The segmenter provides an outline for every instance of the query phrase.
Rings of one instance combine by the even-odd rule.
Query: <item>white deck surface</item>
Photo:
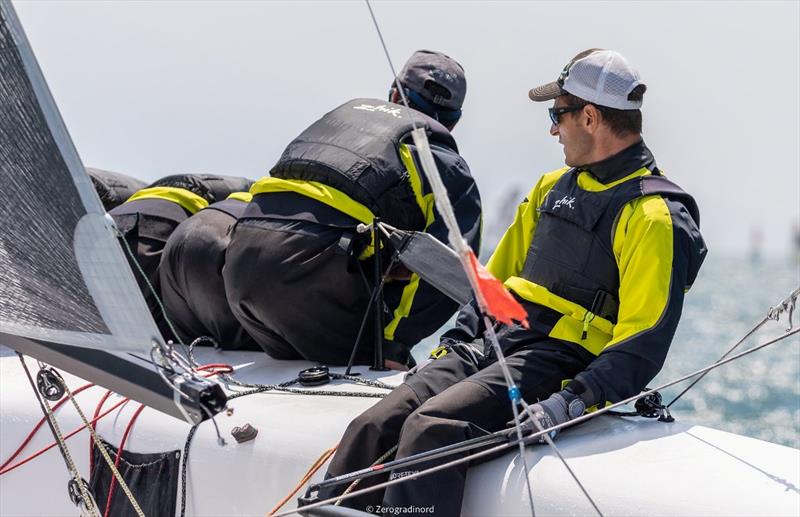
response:
[[[605,515],[775,515],[800,516],[800,450],[681,422],[677,414],[678,422],[667,424],[651,420],[602,417],[563,433],[556,443]],[[202,424],[193,440],[188,467],[187,515],[202,516],[265,515],[290,490],[322,452],[336,444],[348,422],[378,399],[368,398],[310,396],[272,392],[231,400],[232,415],[223,413],[216,419],[228,443],[220,448],[211,422]],[[0,478],[0,517],[77,515],[65,492],[68,475],[56,448],[32,462]],[[516,451],[470,470],[463,514],[470,516],[530,515],[520,462]],[[0,359],[0,462],[13,452],[42,415],[16,357],[4,357]],[[593,511],[561,464],[546,446],[538,445],[527,449],[537,515],[591,515]],[[152,410],[143,411],[125,448],[139,453],[182,450],[190,425]],[[201,363],[222,362],[237,366],[239,380],[263,383],[290,381],[308,363],[275,361],[259,353],[216,353],[205,349],[199,354]],[[133,402],[102,420],[97,430],[113,444],[118,443],[137,405]],[[88,479],[88,434],[84,431],[68,441],[79,468]],[[239,445],[230,437],[230,429],[249,423],[260,431],[256,440]],[[76,396],[85,413],[91,414],[105,390],[96,386]],[[79,427],[80,419],[69,404],[57,412],[64,433]],[[20,459],[53,441],[48,429],[43,427]],[[382,391],[338,381],[316,389],[350,391]],[[402,373],[379,374],[358,368],[365,376],[399,384]],[[81,379],[65,376],[73,389],[85,384]],[[322,479],[323,468],[314,479]]]

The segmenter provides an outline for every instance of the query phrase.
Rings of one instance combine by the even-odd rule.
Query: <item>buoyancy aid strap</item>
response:
[[[209,205],[208,201],[202,197],[192,192],[182,188],[172,187],[150,187],[138,191],[127,200],[126,203],[140,199],[161,199],[173,202],[179,205],[189,212],[193,214]]]
[[[249,192],[234,192],[229,195],[226,199],[232,199],[240,201],[247,203],[251,203],[253,195]]]
[[[593,354],[598,355],[612,338],[614,326],[610,321],[592,313],[585,308],[575,303],[553,293],[544,287],[521,277],[511,277],[504,282],[505,287],[512,291],[527,301],[547,307],[563,315],[549,332],[549,336],[578,344]]]
[[[367,225],[372,224],[375,217],[374,213],[366,206],[356,201],[342,191],[319,182],[271,177],[264,177],[254,183],[250,190],[251,195],[282,192],[293,192],[310,198],[334,208]],[[360,255],[358,259],[366,259],[374,254],[374,245],[371,239],[369,244]]]
[[[250,194],[254,195],[277,192],[294,192],[316,200],[342,212],[365,224],[371,224],[376,215],[364,205],[354,200],[343,192],[320,182],[270,177],[264,177],[254,183],[250,190]]]

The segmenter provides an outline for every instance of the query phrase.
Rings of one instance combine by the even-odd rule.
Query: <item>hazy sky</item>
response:
[[[791,225],[800,223],[800,2],[374,2],[374,8],[397,67],[417,48],[442,50],[460,61],[467,71],[468,91],[463,120],[454,133],[484,195],[486,227],[504,224],[507,191],[517,185],[520,199],[542,174],[563,165],[562,147],[548,133],[547,106],[527,100],[528,88],[555,79],[566,62],[581,49],[596,47],[617,49],[639,68],[649,88],[644,101],[645,137],[663,171],[697,198],[702,212],[702,228],[712,251],[747,250],[754,228],[760,228],[766,249],[779,253],[789,245]],[[385,97],[392,78],[364,2],[19,2],[14,3],[84,164],[150,179],[177,172],[212,172],[260,177],[272,166],[287,143],[320,115],[352,97]]]

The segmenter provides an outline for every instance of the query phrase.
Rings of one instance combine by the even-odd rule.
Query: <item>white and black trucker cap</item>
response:
[[[628,97],[639,85],[642,93],[646,88],[637,70],[633,68],[624,56],[614,50],[590,49],[577,54],[565,67],[557,80],[529,90],[530,99],[538,102],[551,100],[565,93],[569,93],[594,104],[622,110],[631,110],[640,109],[642,105],[641,96],[637,96],[637,100],[632,100]]]

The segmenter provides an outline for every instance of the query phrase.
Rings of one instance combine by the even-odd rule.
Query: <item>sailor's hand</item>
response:
[[[408,370],[408,366],[404,364],[394,361],[386,359],[384,361],[385,368],[386,367],[393,370],[402,371],[406,371]]]
[[[547,429],[567,422],[582,415],[587,407],[581,397],[567,390],[563,390],[553,394],[547,399],[529,406],[529,411],[523,411],[520,415],[520,423],[524,435],[538,432],[539,428],[530,419],[530,412],[536,418],[542,429]],[[559,431],[555,430],[549,432],[551,438],[555,438]],[[540,437],[539,441],[543,442],[544,438]]]
[[[401,264],[397,264],[391,269],[387,275],[389,280],[398,281],[409,281],[413,274],[408,268]]]

